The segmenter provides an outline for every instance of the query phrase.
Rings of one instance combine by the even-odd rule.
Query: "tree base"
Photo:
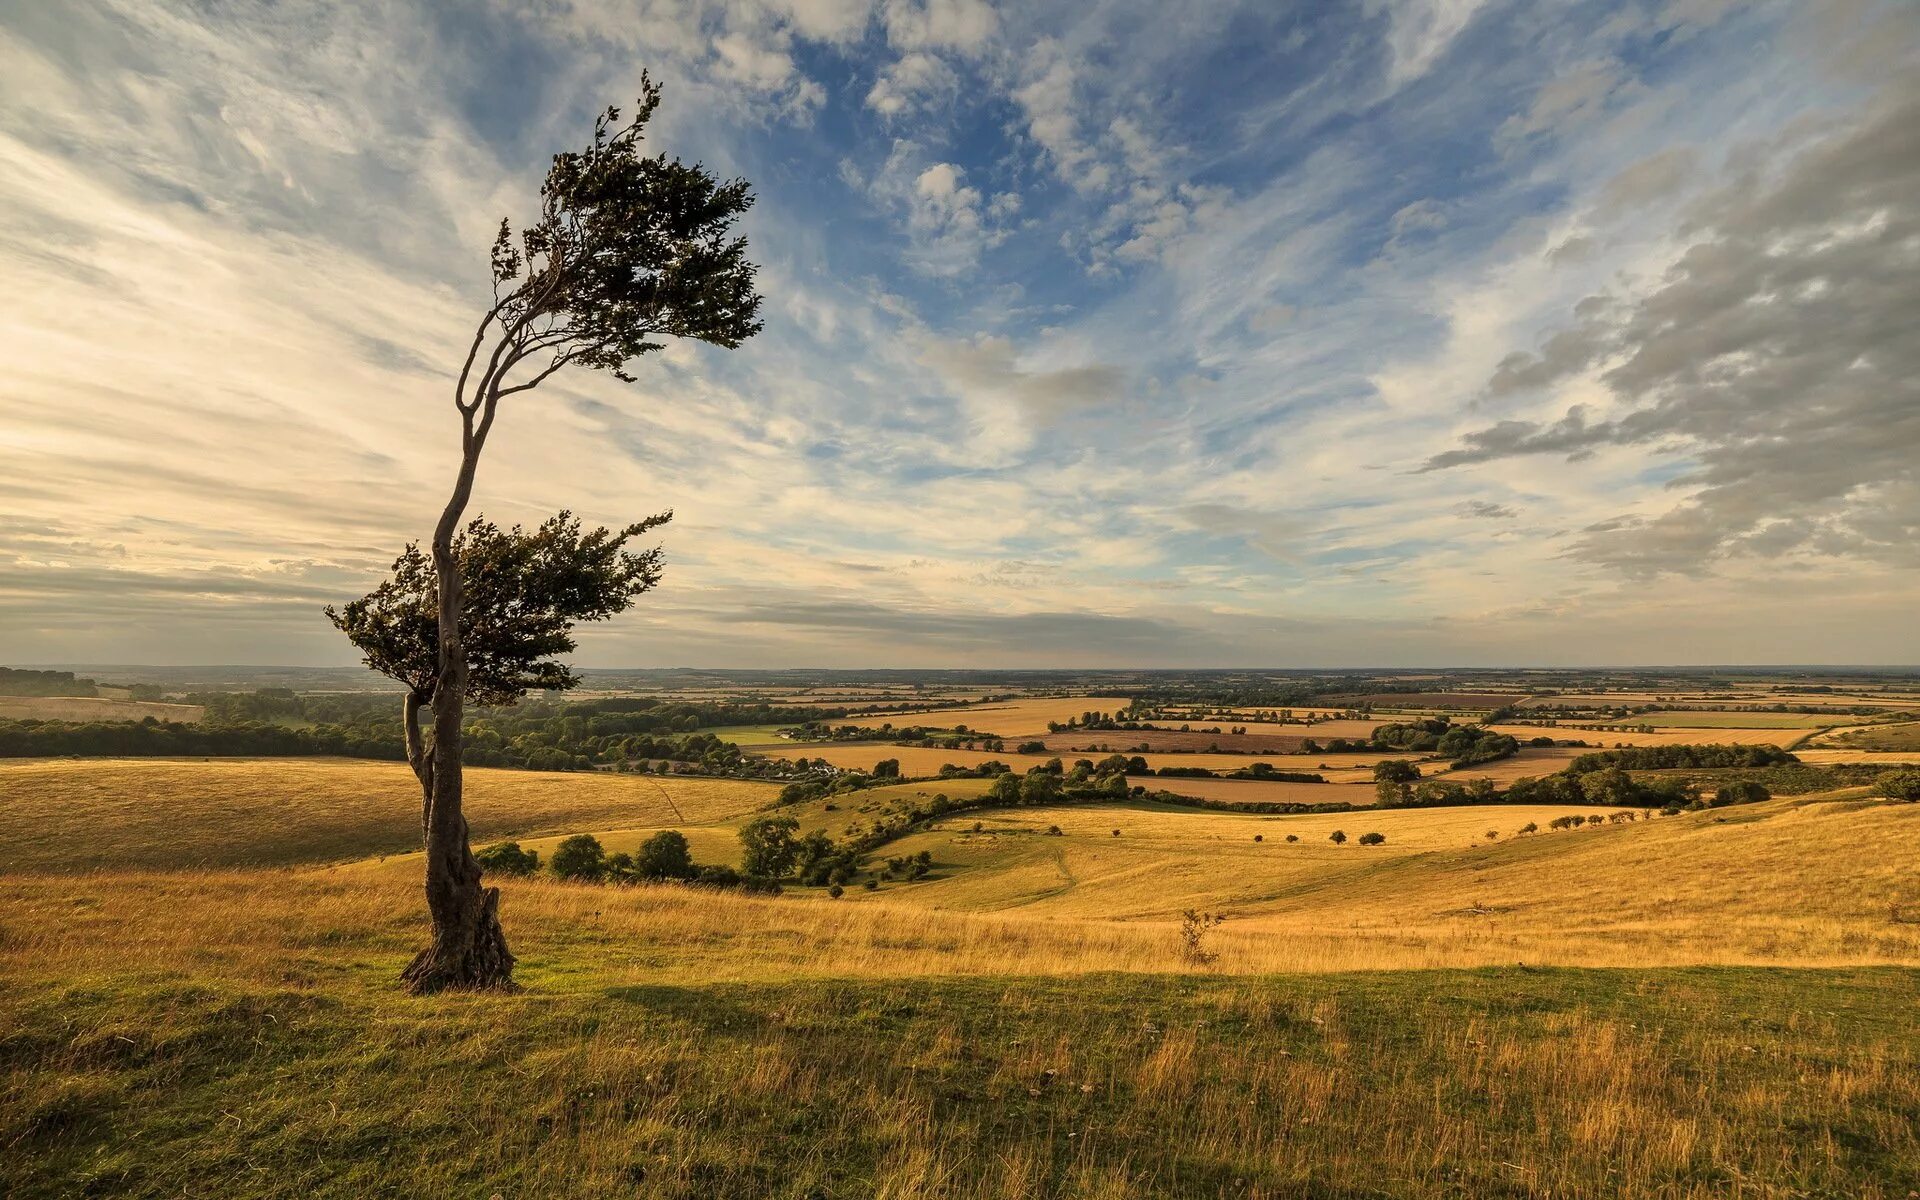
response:
[[[471,918],[450,928],[436,924],[433,943],[418,953],[400,977],[406,992],[418,995],[454,990],[517,992],[511,973],[516,960],[508,949],[498,918],[498,888],[479,889],[479,902],[468,909]]]

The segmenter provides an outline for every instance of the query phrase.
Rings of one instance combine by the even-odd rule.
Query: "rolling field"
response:
[[[1818,729],[1848,723],[1857,719],[1844,715],[1826,714],[1778,713],[1734,710],[1730,711],[1675,711],[1653,712],[1622,719],[1619,723],[1625,725],[1650,725],[1658,729]]]
[[[82,870],[101,865],[174,867],[284,864],[343,860],[412,850],[420,837],[420,792],[405,764],[310,758],[288,759],[167,759],[0,760],[0,843],[10,847],[3,870]],[[704,824],[749,812],[775,799],[779,786],[748,781],[469,769],[467,810],[476,844],[509,836],[657,822]]]
[[[1306,803],[1341,802],[1366,805],[1373,803],[1375,795],[1371,782],[1315,783],[1201,778],[1129,776],[1129,784],[1209,800],[1235,804],[1262,803]]]
[[[999,762],[1021,771],[1056,756],[1069,766],[1078,759],[1100,760],[1112,752],[1055,750],[1045,755],[1019,755],[1010,749],[999,753],[898,746],[886,743],[843,742],[807,744],[786,743],[776,747],[742,746],[747,753],[767,757],[824,761],[841,768],[870,771],[879,760],[898,759],[903,773],[910,776],[931,776],[947,763],[972,768],[986,762]],[[1371,781],[1372,765],[1385,759],[1419,759],[1418,753],[1260,754],[1193,753],[1141,753],[1151,769],[1166,767],[1195,767],[1221,772],[1240,770],[1264,762],[1278,771],[1321,773],[1331,781]],[[1527,753],[1547,755],[1559,752],[1540,751]]]
[[[883,850],[931,855],[932,876],[830,899],[817,888],[765,899],[677,886],[618,887],[497,879],[523,994],[408,998],[392,982],[423,936],[417,855],[383,853],[418,836],[411,777],[402,765],[327,761],[66,761],[0,764],[0,840],[14,849],[0,880],[0,1186],[7,1196],[218,1194],[245,1197],[398,1195],[903,1198],[1607,1196],[1667,1200],[1792,1194],[1896,1200],[1920,1184],[1920,926],[1889,919],[1889,906],[1920,904],[1920,806],[1870,803],[1853,792],[1533,836],[1515,832],[1570,810],[1499,805],[1273,818],[1130,802],[961,812]],[[560,835],[595,831],[614,850],[660,827],[683,828],[702,861],[722,861],[734,829],[776,790],[724,781],[472,771],[476,840],[513,830],[545,852]],[[803,828],[837,828],[932,794],[986,786],[962,780],[875,789],[792,807]],[[1199,963],[1183,956],[1176,918],[1190,904],[1226,914]],[[1334,829],[1384,832],[1384,846],[1332,845]]]
[[[1457,770],[1447,770],[1444,762],[1422,766],[1423,776],[1459,783],[1478,778],[1489,779],[1503,787],[1521,778],[1545,776],[1563,770],[1575,757],[1588,752],[1575,748],[1528,748],[1520,750],[1508,758],[1473,765]]]
[[[1049,721],[1063,723],[1090,711],[1116,712],[1127,707],[1130,702],[1126,697],[1079,696],[1062,698],[1035,698],[942,708],[929,712],[846,718],[833,723],[870,727],[886,724],[902,727],[911,725],[932,728],[951,728],[957,724],[965,724],[969,729],[1006,738],[1023,738],[1045,735]]]
[[[0,719],[19,720],[27,719],[72,722],[102,722],[141,721],[151,717],[156,720],[183,723],[198,723],[205,711],[198,705],[137,701],[121,698],[0,696]]]
[[[1810,732],[1804,728],[1714,727],[1708,737],[1693,728],[1659,728],[1647,733],[1636,729],[1605,726],[1586,728],[1588,721],[1550,726],[1503,723],[1491,727],[1523,741],[1536,737],[1586,741],[1594,748],[1611,748],[1618,744],[1630,746],[1697,744],[1706,741],[1718,744],[1767,744],[1788,746]]]

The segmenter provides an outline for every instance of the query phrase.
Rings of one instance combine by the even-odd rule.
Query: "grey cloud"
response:
[[[1599,205],[1600,219],[1609,220],[1634,209],[1650,204],[1676,193],[1699,169],[1699,154],[1691,147],[1682,146],[1669,149],[1647,157],[1620,171],[1602,190]]]
[[[1504,520],[1518,516],[1518,512],[1512,507],[1485,500],[1464,501],[1455,507],[1454,512],[1458,515],[1466,518]]]
[[[1595,364],[1606,365],[1599,380],[1623,404],[1624,414],[1592,425],[1578,407],[1553,424],[1509,420],[1465,436],[1463,447],[1430,458],[1426,470],[1534,453],[1579,453],[1602,445],[1675,444],[1689,455],[1692,468],[1672,483],[1691,495],[1661,516],[1591,527],[1574,543],[1573,557],[1638,575],[1700,570],[1717,557],[1811,553],[1911,564],[1920,511],[1920,341],[1914,326],[1920,300],[1920,85],[1889,87],[1856,124],[1801,147],[1774,170],[1779,155],[1743,154],[1744,166],[1686,214],[1692,242],[1657,286],[1624,304],[1594,298],[1536,354],[1511,355],[1488,382],[1490,396],[1552,386]]]
[[[920,360],[940,373],[951,388],[961,395],[983,394],[1008,398],[1041,419],[1056,419],[1072,412],[1120,398],[1127,378],[1118,368],[1100,363],[1051,369],[1030,370],[1020,367],[1012,343],[1005,338],[983,337],[969,341],[930,340],[922,352]]]

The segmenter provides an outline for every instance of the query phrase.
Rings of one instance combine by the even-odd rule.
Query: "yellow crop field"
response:
[[[309,758],[285,759],[116,759],[0,760],[0,844],[9,847],[5,869],[77,870],[103,864],[174,867],[330,861],[411,850],[420,840],[419,787],[405,764]],[[467,811],[476,843],[508,836],[660,823],[704,824],[753,811],[777,798],[778,785],[736,780],[472,769],[467,772]]]
[[[1372,804],[1376,796],[1371,786],[1358,783],[1306,783],[1246,780],[1129,776],[1129,783],[1176,794],[1235,804],[1264,803],[1331,803]]]
[[[1920,749],[1905,751],[1872,751],[1825,747],[1797,748],[1793,753],[1803,762],[1821,765],[1848,764],[1891,764],[1920,763]]]
[[[1650,733],[1628,728],[1600,727],[1588,728],[1589,722],[1569,723],[1552,726],[1502,723],[1492,728],[1524,741],[1536,737],[1585,741],[1590,747],[1611,748],[1616,745],[1641,746],[1712,743],[1721,744],[1767,744],[1787,746],[1805,736],[1809,731],[1802,728],[1716,728],[1709,730],[1675,728],[1655,729]]]
[[[1444,762],[1422,767],[1424,775],[1452,782],[1462,782],[1479,778],[1489,779],[1502,786],[1521,778],[1549,775],[1564,769],[1576,757],[1589,751],[1573,748],[1524,748],[1509,758],[1469,766],[1456,771],[1444,769]]]
[[[157,720],[184,723],[198,723],[205,712],[201,706],[103,697],[56,697],[0,696],[0,719],[15,720],[30,719],[73,722],[94,722],[141,721],[151,717]]]
[[[1127,707],[1131,700],[1125,697],[1080,696],[1063,698],[1035,698],[942,708],[927,712],[853,717],[833,723],[872,727],[883,725],[947,728],[963,723],[970,729],[1008,738],[1028,737],[1046,733],[1048,722],[1065,723],[1089,711],[1116,712]]]

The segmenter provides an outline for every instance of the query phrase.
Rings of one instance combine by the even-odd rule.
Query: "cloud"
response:
[[[1588,527],[1572,548],[1575,558],[1639,575],[1701,571],[1728,557],[1847,556],[1907,565],[1920,563],[1912,533],[1920,522],[1920,346],[1907,315],[1920,307],[1920,119],[1920,87],[1891,85],[1855,122],[1800,145],[1738,156],[1748,163],[1686,211],[1688,238],[1656,285],[1636,295],[1593,300],[1537,353],[1512,356],[1488,383],[1493,396],[1563,384],[1590,370],[1620,411],[1595,422],[1577,405],[1555,423],[1511,419],[1465,435],[1463,447],[1431,457],[1428,470],[1538,453],[1588,453],[1605,446],[1674,446],[1686,465],[1671,483],[1688,497],[1662,513],[1629,515]]]
[[[917,51],[905,55],[885,68],[866,95],[865,105],[885,117],[896,118],[922,108],[954,92],[958,85],[958,78],[952,69],[937,55]]]
[[[1483,6],[1485,0],[1366,0],[1365,7],[1370,14],[1384,14],[1387,22],[1386,48],[1388,84],[1395,88],[1404,86],[1427,73]]]

